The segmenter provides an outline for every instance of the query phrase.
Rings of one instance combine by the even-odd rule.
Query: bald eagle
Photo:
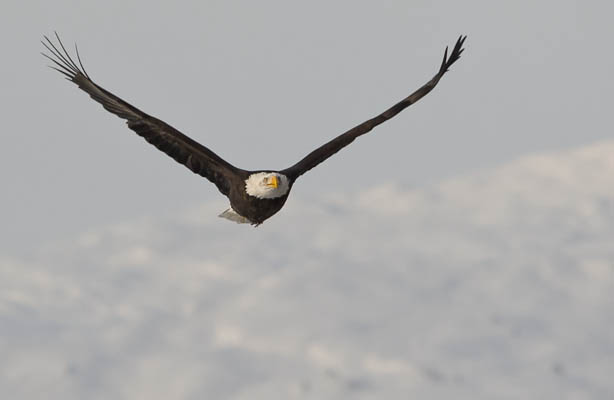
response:
[[[209,149],[190,138],[166,123],[141,111],[98,85],[91,79],[84,68],[76,46],[74,59],[65,48],[56,32],[57,45],[45,35],[42,43],[51,54],[41,53],[54,64],[49,66],[58,71],[88,94],[108,111],[125,120],[129,128],[153,145],[195,173],[201,175],[216,185],[219,191],[229,199],[230,207],[219,216],[240,223],[249,223],[257,226],[280,210],[286,201],[292,187],[298,178],[330,157],[362,135],[391,118],[430,92],[449,69],[460,57],[466,36],[459,37],[449,57],[447,46],[440,68],[433,78],[413,93],[379,115],[364,122],[333,139],[310,153],[291,167],[279,171],[271,170],[248,171],[236,167],[221,158]]]

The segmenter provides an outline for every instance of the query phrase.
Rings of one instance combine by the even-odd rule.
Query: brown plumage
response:
[[[238,222],[248,222],[257,226],[281,209],[285,202],[292,186],[298,177],[318,165],[362,135],[391,118],[430,92],[454,62],[460,58],[466,36],[459,37],[449,57],[447,47],[440,69],[432,79],[413,93],[381,114],[362,123],[337,137],[313,151],[293,166],[280,171],[263,170],[259,171],[248,171],[235,167],[218,156],[208,148],[198,143],[164,122],[141,111],[93,82],[83,67],[78,51],[75,45],[77,64],[67,51],[56,32],[57,46],[46,36],[42,43],[51,55],[41,53],[54,63],[50,67],[60,72],[110,112],[125,120],[129,127],[148,142],[194,172],[206,178],[217,186],[218,190],[230,199],[231,208],[220,215]]]

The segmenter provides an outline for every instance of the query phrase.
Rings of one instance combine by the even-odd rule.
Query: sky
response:
[[[67,240],[53,242],[24,257],[0,257],[0,391],[12,399],[273,399],[530,399],[613,399],[614,343],[614,185],[607,184],[614,173],[614,140],[576,149],[525,157],[503,166],[413,190],[397,184],[376,185],[365,190],[299,198],[276,218],[256,229],[217,223],[215,204],[205,204],[164,217],[140,218],[90,229]]]
[[[148,113],[167,121],[242,169],[280,169],[291,165],[322,143],[386,109],[428,80],[437,71],[445,46],[452,45],[460,34],[468,35],[464,56],[430,95],[300,179],[292,195],[358,190],[386,181],[416,187],[504,163],[527,153],[569,148],[609,137],[612,80],[608,79],[614,60],[609,46],[614,30],[608,20],[612,8],[605,2],[545,1],[541,2],[439,1],[236,2],[216,1],[165,3],[110,1],[93,3],[71,2],[7,2],[3,7],[1,30],[6,60],[1,77],[4,145],[0,150],[0,178],[4,187],[0,252],[23,253],[56,237],[68,237],[96,225],[152,215],[162,215],[210,201],[225,209],[226,201],[213,186],[155,150],[54,71],[40,55],[42,35],[59,31],[66,44],[78,43],[85,66],[96,82]]]
[[[613,376],[614,208],[614,150],[611,131],[613,6],[606,2],[541,1],[334,1],[202,1],[153,4],[145,1],[55,2],[3,2],[0,25],[4,56],[0,78],[2,114],[0,244],[0,389],[15,399],[135,399],[406,398],[513,399],[522,398],[613,399]],[[443,50],[463,34],[468,35],[463,56],[428,96],[300,178],[283,210],[256,229],[216,217],[229,204],[214,186],[156,150],[46,64],[40,39],[57,31],[69,46],[77,42],[86,68],[95,82],[151,115],[165,120],[241,169],[281,169],[291,165],[318,146],[391,106],[430,79],[440,66]]]

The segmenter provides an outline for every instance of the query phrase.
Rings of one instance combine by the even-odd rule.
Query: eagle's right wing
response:
[[[281,172],[287,176],[295,179],[324,161],[352,142],[358,137],[369,132],[375,127],[395,116],[400,112],[426,95],[433,89],[452,64],[459,59],[464,49],[462,47],[466,37],[460,36],[448,58],[448,48],[446,47],[442,64],[437,74],[429,81],[413,93],[381,114],[360,124],[323,145],[310,153],[297,163]]]
[[[75,83],[93,99],[98,102],[107,110],[121,118],[126,120],[128,127],[144,138],[148,142],[194,172],[212,181],[224,195],[228,195],[232,177],[245,172],[230,164],[205,147],[164,122],[141,111],[94,83],[90,78],[83,67],[77,49],[76,53],[79,66],[75,63],[66,50],[56,32],[59,48],[55,46],[47,36],[42,43],[52,55],[41,53],[55,64],[52,68],[65,75],[67,79]]]

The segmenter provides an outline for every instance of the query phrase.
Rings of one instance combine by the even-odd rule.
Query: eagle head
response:
[[[245,189],[248,195],[262,199],[270,199],[280,197],[286,195],[289,190],[289,179],[284,175],[277,172],[258,172],[250,175],[245,181]]]

